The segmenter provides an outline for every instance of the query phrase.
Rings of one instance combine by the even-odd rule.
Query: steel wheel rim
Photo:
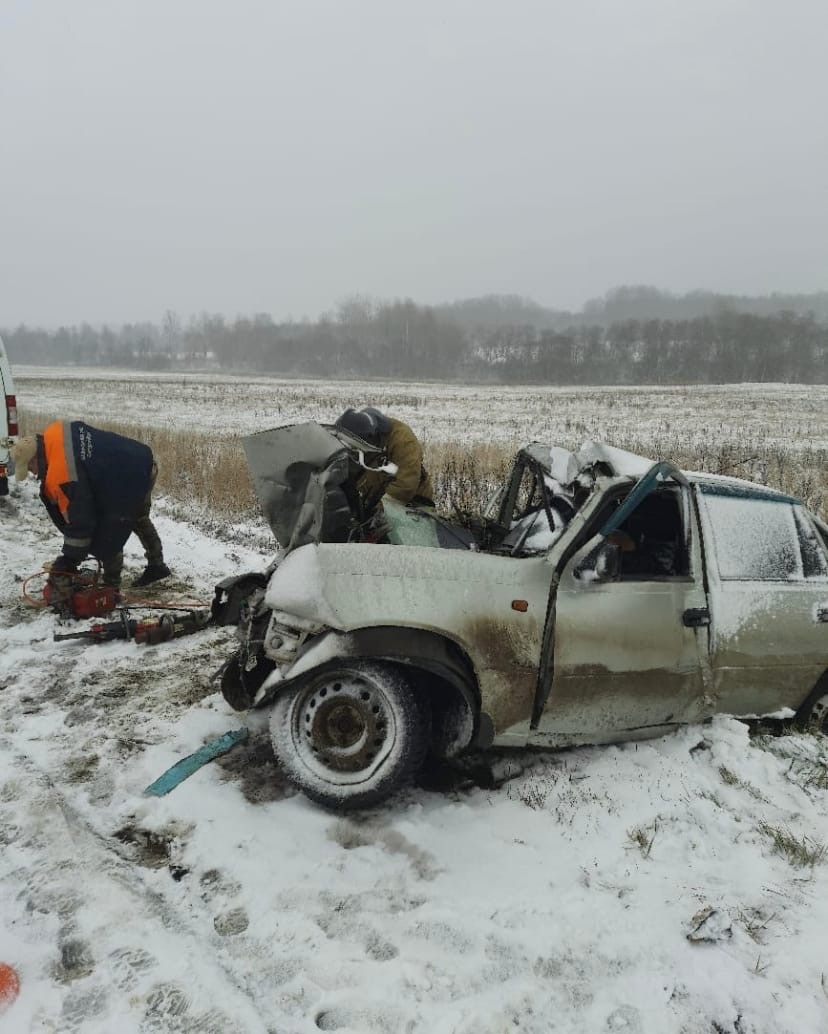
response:
[[[358,783],[370,778],[391,754],[397,737],[397,725],[391,702],[381,686],[368,676],[350,672],[334,672],[301,692],[294,707],[293,734],[294,744],[305,765],[326,782],[345,784]]]

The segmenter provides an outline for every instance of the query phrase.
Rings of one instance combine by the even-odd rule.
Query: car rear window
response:
[[[704,491],[703,496],[712,528],[715,557],[720,579],[728,580],[787,582],[799,580],[828,578],[828,558],[812,524],[802,507],[789,498],[756,498],[749,495]]]

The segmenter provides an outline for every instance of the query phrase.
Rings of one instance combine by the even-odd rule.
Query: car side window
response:
[[[620,580],[641,580],[689,576],[689,560],[685,527],[682,517],[680,492],[673,489],[660,489],[649,494],[608,539],[620,547]]]
[[[690,557],[685,498],[681,491],[672,487],[662,487],[648,494],[616,529],[599,545],[583,558],[573,572],[576,578],[594,580],[599,559],[607,544],[618,549],[617,566],[613,581],[647,581],[674,578],[687,578],[690,574]],[[601,511],[596,520],[598,526],[602,525],[623,502],[623,498],[619,497]]]
[[[814,532],[809,539],[807,521],[790,499],[758,498],[733,494],[704,491],[703,495],[711,523],[717,567],[721,580],[783,582],[800,580],[820,574],[820,564]]]

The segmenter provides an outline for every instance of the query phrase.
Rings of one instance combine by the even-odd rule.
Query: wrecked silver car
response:
[[[720,712],[749,717],[784,712],[828,724],[828,527],[796,499],[740,479],[688,472],[605,445],[588,443],[576,453],[535,443],[517,453],[510,477],[484,515],[459,523],[446,521],[434,511],[405,508],[385,496],[371,514],[362,513],[353,486],[363,466],[382,463],[369,446],[334,429],[311,423],[255,434],[243,443],[264,511],[282,549],[267,572],[228,579],[216,588],[216,618],[238,624],[240,647],[223,672],[222,690],[237,710],[272,704],[271,741],[287,776],[313,800],[337,809],[373,805],[415,776],[429,751],[441,758],[492,745],[561,747],[651,737]]]

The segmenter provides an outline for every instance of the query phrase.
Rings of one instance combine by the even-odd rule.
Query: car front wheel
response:
[[[430,738],[430,709],[426,695],[418,692],[404,670],[393,665],[371,661],[357,662],[315,675],[277,696],[271,720],[271,737],[276,757],[288,777],[311,799],[334,810],[373,806],[413,779],[423,764]]]

